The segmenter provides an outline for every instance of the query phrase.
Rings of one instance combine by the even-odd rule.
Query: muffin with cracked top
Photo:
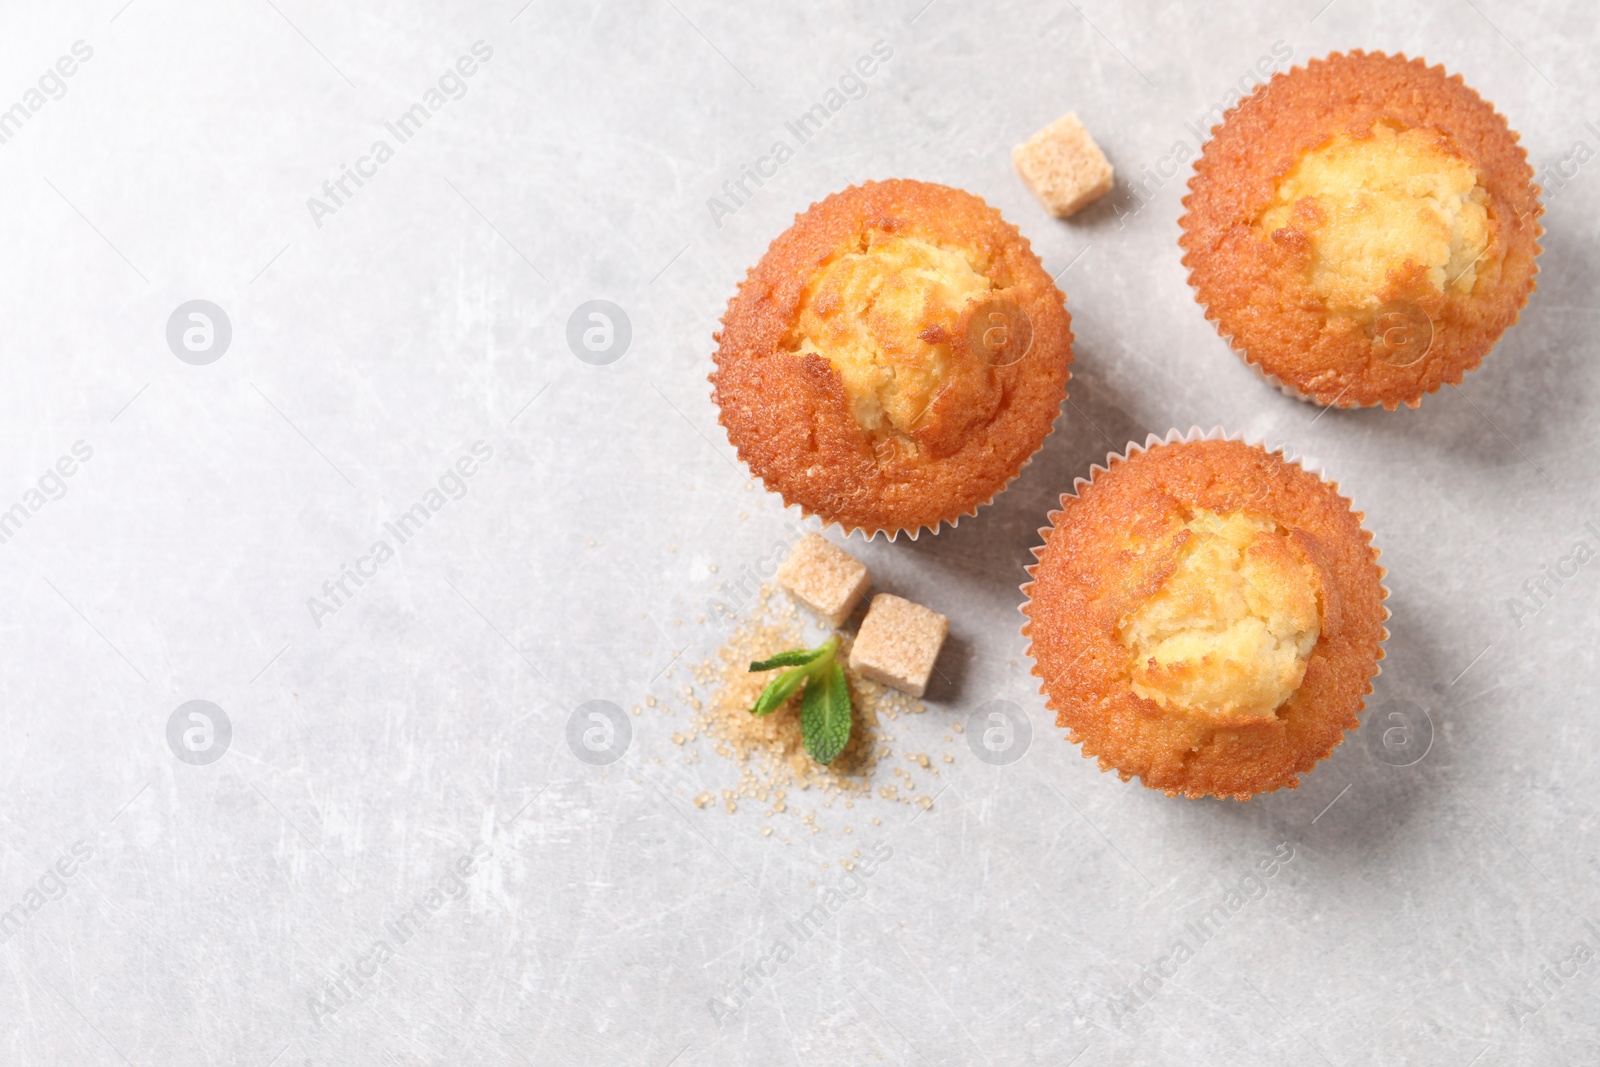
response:
[[[1264,448],[1219,438],[1178,440],[1174,435],[1099,467],[1053,514],[1024,593],[1028,651],[1058,725],[1102,768],[1173,795],[1244,798],[1294,786],[1357,725],[1386,639],[1383,572],[1361,517],[1331,484]]]
[[[754,475],[790,503],[850,531],[916,534],[973,513],[1005,487],[1043,443],[1066,393],[1073,337],[1063,298],[1024,237],[981,199],[958,189],[908,179],[854,186],[814,204],[775,240],[738,289],[723,318],[710,381],[729,439]]]
[[[1517,319],[1534,286],[1541,208],[1525,152],[1504,118],[1457,76],[1404,57],[1356,51],[1327,57],[1278,75],[1226,114],[1196,164],[1179,239],[1197,298],[1222,335],[1246,362],[1291,395],[1323,405],[1417,407],[1425,394],[1461,381]]]

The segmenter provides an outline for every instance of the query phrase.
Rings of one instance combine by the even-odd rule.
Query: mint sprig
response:
[[[820,763],[829,764],[843,751],[849,742],[853,712],[847,679],[837,657],[839,638],[834,636],[816,648],[787,651],[750,664],[751,673],[789,667],[766,687],[750,710],[753,715],[765,716],[783,705],[804,685],[800,719],[804,744],[809,754]]]
[[[801,725],[805,745],[812,757],[822,764],[831,763],[843,750],[849,741],[852,722],[852,706],[846,678],[842,666],[833,661],[828,668],[810,681],[802,697]]]
[[[830,651],[829,644],[825,644],[814,649],[799,649],[779,653],[765,660],[751,663],[749,670],[753,672],[765,671],[781,667],[792,667],[803,666],[811,663]],[[836,638],[830,643],[837,644]]]

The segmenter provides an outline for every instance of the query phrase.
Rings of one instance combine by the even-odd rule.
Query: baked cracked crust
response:
[[[711,381],[720,419],[740,457],[768,488],[846,531],[916,533],[976,512],[1015,477],[1052,429],[1070,373],[1072,335],[1062,296],[1021,234],[981,199],[962,190],[911,180],[892,180],[851,187],[809,207],[770,247],[739,288],[722,320]]]
[[[1229,439],[1167,440],[1118,458],[1061,500],[1026,584],[1023,633],[1049,708],[1085,754],[1126,780],[1137,774],[1146,787],[1194,798],[1210,795],[1239,799],[1299,784],[1299,777],[1331,752],[1357,724],[1387,637],[1382,568],[1361,517],[1331,484],[1263,448]],[[1270,568],[1265,609],[1253,599],[1244,615],[1282,613],[1287,637],[1315,636],[1297,682],[1290,670],[1268,680],[1291,694],[1272,711],[1218,701],[1215,686],[1197,689],[1199,705],[1140,696],[1138,652],[1128,633],[1146,607],[1181,584],[1181,572],[1195,550],[1194,519],[1208,515],[1246,517],[1261,529],[1250,551]],[[1228,683],[1226,655],[1182,665],[1186,684],[1197,672]],[[1295,622],[1296,598],[1314,592],[1315,617]],[[1247,698],[1263,690],[1232,686]]]
[[[1337,406],[1417,407],[1424,395],[1461,381],[1517,319],[1534,286],[1542,210],[1525,151],[1503,117],[1461,80],[1417,59],[1354,50],[1280,73],[1227,113],[1198,159],[1181,221],[1183,260],[1206,316],[1245,360],[1293,396]],[[1366,301],[1351,301],[1348,285],[1327,284],[1326,256],[1364,259],[1375,241],[1396,257]],[[1391,197],[1387,202],[1326,196],[1329,166],[1381,185],[1354,190]],[[1415,262],[1409,253],[1447,246],[1448,274],[1440,262]],[[1450,179],[1464,171],[1477,179],[1469,193],[1449,189]],[[1298,186],[1306,203],[1296,211],[1283,194]],[[1407,218],[1399,195],[1408,196],[1424,215]],[[1483,251],[1465,268],[1461,250],[1481,247]],[[1311,183],[1295,168],[1311,161]],[[1363,210],[1372,235],[1358,232]]]

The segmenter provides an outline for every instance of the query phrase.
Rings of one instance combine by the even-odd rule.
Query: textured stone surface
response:
[[[1482,369],[1410,412],[1326,412],[1280,397],[1230,354],[1194,304],[1176,249],[1178,205],[1208,110],[1287,48],[1297,62],[1347,46],[1405,48],[1460,72],[1510,118],[1540,169],[1598,147],[1593,19],[1578,4],[1489,1],[1431,13],[1385,3],[928,6],[659,4],[187,4],[11,4],[0,39],[0,106],[11,107],[81,39],[93,52],[0,148],[5,227],[0,509],[41,503],[1,545],[0,912],[23,908],[0,950],[0,1063],[30,1065],[1047,1063],[1477,1065],[1587,1063],[1600,1039],[1600,962],[1568,963],[1598,914],[1595,607],[1600,520],[1594,277],[1600,162],[1570,162],[1549,200],[1539,292]],[[707,394],[712,331],[739,279],[799,209],[848,182],[902,174],[977,191],[1023,229],[1067,294],[1077,341],[1070,400],[1042,452],[993,506],[932,538],[849,543],[882,588],[948,612],[954,626],[921,716],[898,721],[897,752],[925,750],[995,701],[1031,717],[1031,748],[1004,766],[969,757],[922,772],[932,810],[879,801],[823,811],[813,836],[792,816],[692,804],[733,781],[725,762],[681,762],[685,668],[715,650],[752,587],[771,577],[798,525],[736,467]],[[1098,772],[1044,720],[1018,632],[1018,582],[1056,496],[1111,448],[1190,423],[1225,425],[1309,452],[1365,511],[1389,567],[1394,634],[1366,723],[1296,791],[1235,804],[1175,801]],[[1070,107],[1093,129],[1125,183],[1063,225],[1046,216],[1013,172],[1009,149]],[[226,311],[232,340],[214,363],[176,359],[165,332],[175,308],[201,298]],[[444,78],[440,108],[404,143],[387,129]],[[316,221],[306,203],[347,167],[370,173]],[[787,931],[832,888],[844,903],[805,941]],[[480,39],[494,51],[470,76],[446,76]],[[737,1013],[708,1008],[759,966]]]

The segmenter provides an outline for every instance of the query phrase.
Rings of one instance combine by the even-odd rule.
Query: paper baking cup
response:
[[[1388,570],[1378,562],[1382,554],[1364,524],[1365,515],[1354,507],[1353,501],[1338,492],[1338,484],[1326,477],[1322,467],[1290,452],[1288,446],[1271,447],[1262,438],[1227,433],[1220,425],[1206,432],[1194,425],[1186,433],[1173,428],[1164,436],[1149,434],[1142,445],[1131,440],[1121,453],[1108,452],[1105,462],[1092,464],[1088,476],[1074,477],[1072,491],[1061,494],[1060,506],[1047,514],[1048,525],[1038,529],[1040,544],[1030,550],[1037,562],[1045,550],[1057,517],[1070,500],[1078,497],[1082,489],[1135,455],[1166,445],[1227,440],[1258,447],[1313,475],[1335,492],[1357,518],[1373,552],[1373,562],[1377,566],[1383,613],[1381,622],[1386,624],[1392,615],[1386,605],[1391,590],[1383,582]],[[1023,598],[1019,608],[1025,620],[1021,629],[1027,643],[1026,652],[1031,662],[1030,673],[1039,679],[1038,691],[1044,698],[1047,709],[1055,715],[1059,715],[1034,652],[1034,640],[1026,631],[1032,620],[1027,614],[1038,562],[1024,568],[1029,579],[1018,586]],[[1374,670],[1361,697],[1357,726],[1348,728],[1329,752],[1317,758],[1319,764],[1330,756],[1351,730],[1359,728],[1362,714],[1366,711],[1366,699],[1374,691],[1374,683],[1381,673],[1389,630],[1382,625]],[[1090,750],[1086,741],[1068,727],[1068,739],[1079,746],[1084,757],[1096,759],[1102,772],[1114,771],[1126,780],[1137,772],[1124,772],[1099,753]],[[1297,788],[1306,771],[1296,775],[1290,782],[1271,790]],[[1179,791],[1167,791],[1169,795],[1183,795]]]
[[[1344,400],[1342,395],[1326,405],[1315,396],[1304,392],[1267,370],[1251,356],[1247,349],[1237,343],[1232,335],[1224,331],[1221,323],[1201,298],[1198,287],[1194,286],[1191,271],[1190,282],[1196,304],[1200,305],[1207,321],[1212,324],[1218,335],[1240,361],[1254,373],[1257,378],[1286,396],[1319,408],[1335,407],[1341,410],[1380,408],[1393,411],[1402,404],[1397,402],[1393,408],[1387,408],[1380,402],[1364,404]],[[1481,365],[1482,356],[1472,367],[1463,367],[1453,379],[1440,381],[1412,401],[1403,402],[1404,406],[1414,410],[1420,406],[1422,397],[1436,392],[1446,384],[1459,385],[1467,373]]]
[[[802,505],[792,502],[782,493],[778,493],[787,507],[798,507],[804,518],[817,517],[823,524],[822,531],[836,526],[845,537],[860,529],[869,543],[882,534],[888,542],[895,542],[902,533],[911,541],[916,541],[924,531],[934,537],[947,525],[954,530],[962,518],[975,517],[980,509],[988,506],[1013,483],[1017,480],[1043,449],[1046,441],[1054,434],[1056,425],[1061,416],[1059,412],[1033,453],[1024,459],[1013,474],[985,500],[951,517],[936,520],[932,525],[922,524],[914,529],[902,527],[893,531],[877,530],[868,535],[862,527],[847,527],[841,522],[825,518]],[[1067,382],[1063,384],[1063,403],[1066,398],[1065,388],[1071,377],[1069,369]],[[764,488],[773,491],[759,476],[751,475],[761,481]]]
[[[864,527],[846,525],[812,510],[804,504],[790,499],[786,494],[770,485],[764,477],[755,472],[739,447],[733,444],[740,463],[753,481],[760,483],[764,490],[778,495],[786,508],[797,508],[803,519],[817,518],[821,524],[818,532],[825,532],[831,528],[838,528],[845,537],[860,530],[869,543],[882,534],[887,541],[894,542],[904,533],[910,541],[916,541],[924,531],[935,536],[947,525],[954,530],[962,518],[975,517],[980,509],[988,506],[1016,480],[1043,450],[1045,444],[1054,433],[1061,418],[1060,404],[1057,413],[1032,453],[1019,464],[1016,470],[986,499],[957,514],[937,520],[932,524],[919,524],[916,528],[901,527],[892,531],[881,529],[867,533]],[[1069,365],[1062,387],[1062,406],[1066,402],[1072,375]],[[1069,330],[1068,339],[1069,345],[1076,340]]]
[[[1472,365],[1462,365],[1412,400],[1398,402],[1391,408],[1380,402],[1364,404],[1344,400],[1342,395],[1326,405],[1315,396],[1303,392],[1264,368],[1228,333],[1201,298],[1198,288],[1194,285],[1191,270],[1190,283],[1196,303],[1200,305],[1208,322],[1212,324],[1218,335],[1232,351],[1258,378],[1284,395],[1320,408],[1336,407],[1342,410],[1381,408],[1385,410],[1395,410],[1402,405],[1413,410],[1420,407],[1423,398],[1438,392],[1444,385],[1460,385],[1467,374],[1477,370],[1499,342],[1499,338]],[[1533,274],[1535,280],[1539,272],[1537,256],[1543,252],[1536,235]],[[1520,320],[1520,307],[1501,332],[1500,338]],[[1544,231],[1542,226],[1535,223],[1537,234],[1542,235]],[[1529,286],[1529,298],[1536,287],[1536,281]]]

